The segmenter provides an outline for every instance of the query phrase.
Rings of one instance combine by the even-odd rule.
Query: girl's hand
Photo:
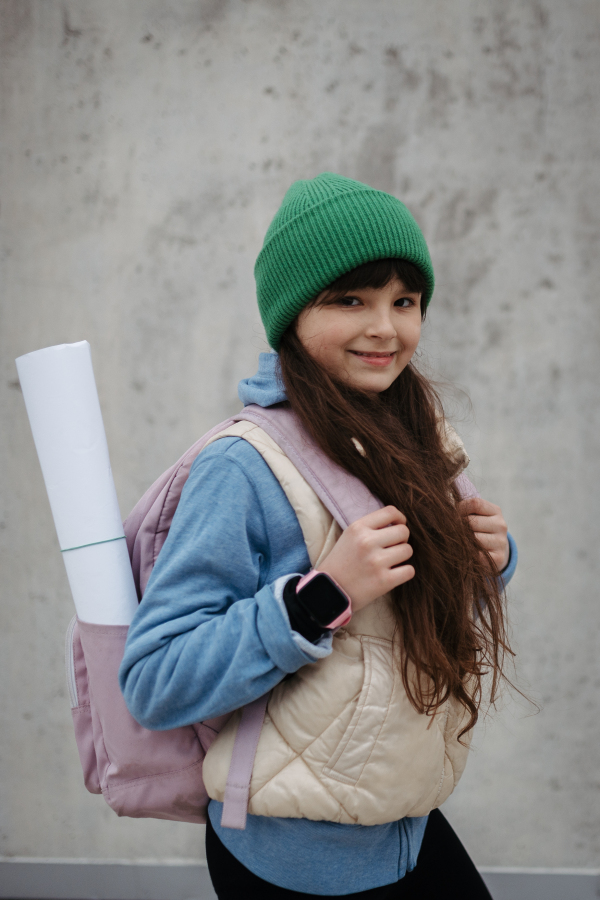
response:
[[[356,521],[345,530],[333,548],[318,569],[331,576],[351,598],[354,613],[395,587],[413,578],[415,574],[414,566],[405,564],[414,552],[408,542],[409,534],[405,516],[392,506],[387,506]]]
[[[478,497],[473,497],[461,501],[456,505],[461,516],[468,518],[469,524],[481,546],[488,551],[499,572],[503,570],[508,563],[510,555],[510,549],[507,537],[507,526],[502,514],[500,507]]]

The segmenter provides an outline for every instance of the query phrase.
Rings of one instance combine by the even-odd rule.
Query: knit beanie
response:
[[[322,173],[313,179],[297,181],[291,185],[266,234],[263,246],[255,265],[258,305],[269,343],[277,351],[283,332],[303,308],[337,278],[364,263],[384,258],[400,258],[413,263],[425,276],[427,287],[422,299],[426,307],[430,300],[434,286],[434,273],[427,246],[418,225],[404,204],[391,195],[345,177],[330,173]]]

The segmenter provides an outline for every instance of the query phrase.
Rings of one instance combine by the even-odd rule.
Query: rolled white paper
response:
[[[86,622],[113,625],[129,625],[138,606],[138,602],[125,538],[117,541],[101,543],[63,553],[63,557],[71,590],[79,619]]]
[[[50,347],[21,356],[16,361],[21,386],[77,613],[82,620],[99,624],[129,625],[138,605],[111,468],[88,341]]]
[[[19,377],[53,515],[61,551],[122,536],[123,530],[110,465],[108,450],[93,372],[89,345],[86,340],[78,343],[58,345],[27,354],[16,360]]]

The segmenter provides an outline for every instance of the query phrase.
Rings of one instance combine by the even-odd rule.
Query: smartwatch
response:
[[[299,580],[296,586],[296,596],[298,601],[321,628],[326,629],[334,629],[347,625],[352,616],[351,599],[334,579],[325,573],[316,570],[312,570]]]

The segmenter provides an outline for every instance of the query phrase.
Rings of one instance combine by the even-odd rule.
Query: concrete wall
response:
[[[63,676],[62,642],[72,605],[14,368],[14,356],[48,345],[87,338],[90,342],[123,514],[146,488],[197,436],[237,406],[236,381],[252,372],[265,341],[255,305],[252,267],[265,230],[289,183],[325,170],[337,171],[397,194],[413,209],[429,241],[439,281],[423,343],[426,363],[471,396],[474,412],[466,415],[457,394],[450,397],[473,459],[473,471],[486,496],[501,503],[520,548],[521,564],[510,593],[519,685],[541,701],[541,714],[512,701],[478,733],[467,773],[446,809],[479,865],[592,867],[600,857],[599,695],[598,520],[598,239],[600,235],[599,144],[600,8],[594,0],[328,0],[0,0],[2,96],[2,304],[0,401],[2,412],[2,708],[0,726],[0,855],[25,857],[200,858],[201,829],[181,824],[118,820],[100,798],[86,794],[81,783]]]

